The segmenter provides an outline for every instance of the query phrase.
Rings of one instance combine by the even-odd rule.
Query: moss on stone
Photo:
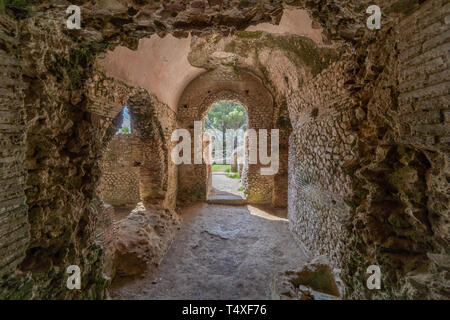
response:
[[[21,0],[0,0],[0,13],[7,13],[15,17],[15,18],[22,19],[29,17],[31,13],[31,6],[33,3],[33,1]]]
[[[265,45],[274,48],[278,48],[287,53],[289,58],[300,68],[306,66],[310,68],[314,76],[316,75],[329,66],[331,62],[337,60],[338,56],[333,50],[324,48],[318,48],[314,42],[310,38],[295,36],[276,36],[269,34],[266,37]]]
[[[253,32],[249,31],[236,32],[236,38],[225,45],[224,51],[235,53],[244,57],[248,57],[250,52],[254,51],[258,52],[265,48],[277,49],[285,52],[287,56],[297,67],[301,68],[308,67],[314,76],[319,73],[339,58],[339,53],[334,49],[324,48],[320,48],[310,39],[306,37],[291,35],[274,35],[258,31]]]
[[[262,36],[262,32],[260,31],[238,31],[237,33],[236,31],[236,36],[240,38],[253,39],[258,39]]]
[[[95,56],[93,50],[91,46],[86,46],[78,49],[71,49],[69,55],[69,60],[65,62],[64,67],[69,78],[68,89],[73,89],[80,88],[85,77],[84,75],[87,74],[91,67]]]
[[[402,229],[407,228],[411,226],[408,221],[404,219],[400,216],[395,214],[391,214],[387,219],[390,224],[396,228],[398,228]]]

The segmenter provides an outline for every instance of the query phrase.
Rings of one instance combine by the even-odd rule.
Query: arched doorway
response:
[[[258,136],[262,129],[268,132],[276,127],[274,119],[273,97],[258,77],[248,71],[238,70],[233,79],[224,78],[223,74],[212,72],[208,72],[199,76],[188,84],[180,97],[177,112],[177,128],[188,130],[193,137],[195,133],[195,121],[203,122],[214,103],[225,100],[237,102],[243,105],[247,112],[247,130],[253,130]],[[189,164],[183,163],[178,166],[178,189],[177,198],[180,203],[184,203],[192,201],[204,201],[208,199],[208,179],[210,179],[210,173],[206,163],[198,164]],[[274,184],[274,175],[261,175],[261,168],[267,167],[258,161],[248,165],[248,169],[243,176],[243,191],[249,203],[272,203]],[[194,142],[190,150],[194,150]]]
[[[209,148],[211,163],[211,179],[207,179],[208,200],[210,201],[219,200],[243,200],[247,197],[244,192],[243,175],[245,162],[244,135],[248,125],[248,120],[246,108],[239,102],[227,100],[222,100],[213,104],[207,114],[204,120],[204,130],[209,136],[211,147]]]

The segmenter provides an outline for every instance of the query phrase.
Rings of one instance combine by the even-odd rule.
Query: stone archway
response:
[[[216,101],[210,105],[202,119],[204,136],[203,148],[203,152],[209,160],[207,163],[207,176],[206,180],[207,188],[207,198],[209,203],[215,203],[225,201],[229,204],[231,200],[236,204],[245,202],[246,197],[245,192],[248,188],[246,176],[248,169],[248,164],[245,160],[246,149],[245,146],[245,132],[242,128],[248,126],[248,108],[236,96],[236,99],[221,99]],[[241,128],[233,128],[226,126],[219,134],[218,130],[207,126],[207,120],[211,112],[213,112],[213,118],[210,118],[211,123],[214,118],[214,110],[219,111],[224,106],[221,104],[225,102],[225,108],[229,108],[232,106],[236,110],[243,111],[244,119]],[[221,143],[212,145],[213,141],[218,138],[216,134],[220,135]],[[217,172],[214,172],[214,164],[218,164]],[[226,170],[230,170],[228,174],[225,174]],[[234,91],[229,93],[234,96]],[[222,107],[216,109],[220,104]],[[232,139],[232,143],[227,139]],[[223,92],[218,95],[224,94]]]
[[[248,128],[257,130],[262,129],[275,129],[273,118],[274,117],[273,98],[260,79],[248,71],[235,69],[231,70],[216,69],[216,70],[202,74],[187,85],[181,96],[178,104],[177,121],[178,128],[188,129],[193,135],[194,121],[203,121],[213,103],[222,100],[237,101],[246,107],[248,119]],[[183,164],[178,167],[178,200],[206,200],[207,190],[207,170],[206,165]],[[247,199],[251,203],[263,202],[268,203],[272,202],[274,176],[264,176],[259,173],[262,165],[258,164],[249,164],[245,179]]]

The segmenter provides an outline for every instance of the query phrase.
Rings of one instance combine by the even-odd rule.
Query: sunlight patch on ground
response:
[[[268,220],[283,221],[289,222],[288,221],[288,219],[279,217],[271,214],[262,209],[254,207],[255,206],[248,205],[247,207],[251,215],[257,216]]]

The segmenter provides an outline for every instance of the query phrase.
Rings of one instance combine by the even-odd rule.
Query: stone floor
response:
[[[220,204],[224,203],[235,204],[245,204],[245,197],[243,191],[239,191],[241,184],[240,179],[235,179],[227,177],[225,172],[215,172],[212,176],[212,189],[208,196],[208,203]]]
[[[288,224],[285,210],[275,210],[264,207],[211,205],[203,203],[181,210],[183,220],[182,225],[172,245],[155,274],[148,274],[111,291],[112,299],[270,299],[269,287],[273,276],[276,272],[300,265],[307,260],[307,256],[297,244],[288,230]]]

